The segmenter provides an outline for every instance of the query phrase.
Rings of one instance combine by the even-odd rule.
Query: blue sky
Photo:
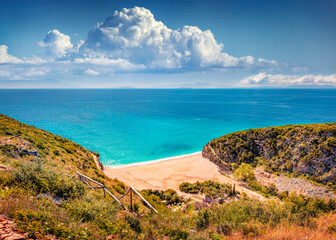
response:
[[[261,1],[241,0],[175,1],[146,0],[140,1],[117,0],[111,1],[93,0],[69,1],[0,0],[0,87],[12,86],[21,81],[30,81],[34,80],[56,82],[58,87],[202,87],[332,87],[336,85],[336,2],[331,0],[317,1],[306,0],[298,1]]]

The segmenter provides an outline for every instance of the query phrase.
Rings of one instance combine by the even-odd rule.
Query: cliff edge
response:
[[[277,173],[287,173],[293,176],[304,176],[316,182],[326,184],[336,190],[336,123],[326,123],[323,124],[288,125],[284,126],[253,129],[231,133],[218,138],[211,141],[203,148],[202,155],[219,166],[221,170],[229,172],[233,170],[242,163],[247,163],[253,166],[261,165],[264,166],[266,171]]]

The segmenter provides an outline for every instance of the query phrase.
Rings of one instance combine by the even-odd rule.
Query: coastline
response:
[[[162,158],[154,160],[152,160],[141,162],[136,163],[124,164],[108,165],[104,166],[104,169],[118,169],[131,167],[142,166],[159,163],[167,161],[172,161],[170,160],[178,159],[195,155],[201,154],[202,152],[203,151],[200,151],[196,152],[188,154],[184,154],[171,157]]]
[[[103,172],[107,176],[112,179],[116,178],[126,184],[139,190],[150,189],[162,190],[173,189],[180,195],[185,196],[186,194],[180,191],[179,188],[180,184],[184,182],[194,183],[200,180],[200,182],[210,180],[223,183],[235,184],[238,191],[244,192],[249,196],[261,200],[265,200],[261,195],[246,188],[240,185],[240,183],[231,178],[220,173],[217,165],[205,158],[203,158],[201,152],[196,153],[151,161],[142,163],[130,164],[117,167],[106,167]]]

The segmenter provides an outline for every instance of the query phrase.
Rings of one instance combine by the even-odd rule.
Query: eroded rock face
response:
[[[9,218],[3,215],[0,215],[0,240],[34,240],[31,238],[29,238],[29,233],[25,233],[21,232],[16,228],[16,224]],[[37,240],[42,240],[46,239],[53,240],[57,240],[59,239],[54,236],[49,234],[41,238],[37,238]]]
[[[16,228],[16,224],[10,219],[4,216],[0,216],[0,240],[17,240],[28,239],[28,233],[26,233],[24,234],[19,232]]]
[[[292,125],[286,126],[247,130],[226,135],[211,141],[203,148],[202,155],[219,166],[223,171],[230,171],[232,168],[232,164],[248,163],[254,165],[263,162],[267,165],[268,170],[276,172],[289,172],[299,174],[307,174],[311,176],[313,180],[326,184],[329,182],[336,185],[336,123],[322,124]]]
[[[294,192],[299,193],[308,196],[312,198],[317,197],[327,199],[336,199],[336,195],[332,191],[327,189],[327,188],[322,186],[318,186],[305,180],[301,178],[290,178],[283,176],[279,176],[274,178],[274,180],[276,187],[280,193],[285,191],[290,192],[296,191]]]

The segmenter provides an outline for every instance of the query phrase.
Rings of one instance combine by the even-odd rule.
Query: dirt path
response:
[[[99,159],[96,155],[91,152],[89,152],[93,158],[98,169],[102,170],[100,171],[104,171],[104,170],[101,166],[99,160]]]

